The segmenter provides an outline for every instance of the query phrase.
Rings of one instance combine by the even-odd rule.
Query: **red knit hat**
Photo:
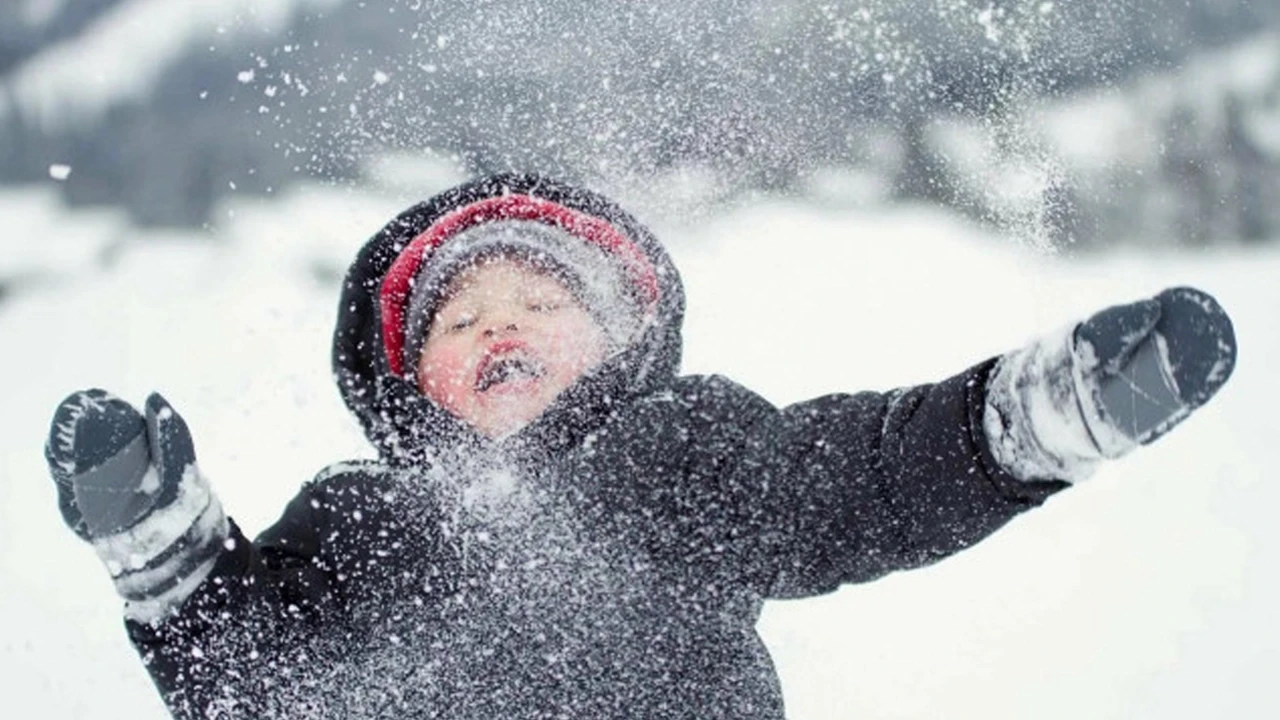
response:
[[[433,313],[450,278],[483,256],[514,255],[553,269],[597,320],[616,346],[625,346],[650,319],[658,297],[658,280],[651,262],[633,241],[607,221],[541,198],[514,194],[480,200],[444,215],[406,245],[384,277],[380,295],[384,350],[393,374],[412,374]]]

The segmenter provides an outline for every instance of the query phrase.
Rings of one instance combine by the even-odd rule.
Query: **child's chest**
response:
[[[330,513],[335,525],[324,532],[324,562],[333,569],[344,605],[381,616],[390,607],[418,608],[422,614],[446,614],[454,609],[482,607],[488,614],[547,617],[597,614],[601,607],[625,615],[705,600],[705,583],[716,571],[704,566],[708,547],[716,545],[715,519],[699,515],[716,507],[681,485],[686,480],[670,462],[638,464],[634,455],[585,449],[532,471],[506,467],[474,471],[470,476],[430,482],[408,476],[390,479],[378,492],[367,492],[341,512]]]
[[[414,667],[419,686],[441,691],[431,703],[472,696],[468,683],[498,673],[524,696],[551,688],[570,693],[574,687],[653,687],[663,678],[721,664],[736,672],[754,654],[751,630],[758,611],[744,590],[714,583],[715,572],[699,562],[709,556],[696,548],[703,540],[668,517],[687,499],[671,493],[654,493],[655,479],[638,482],[615,473],[586,473],[582,457],[555,476],[495,477],[452,487],[448,492],[366,494],[358,512],[341,513],[325,553],[346,578],[340,585],[350,637],[360,637],[360,652],[379,659],[394,658],[396,667]]]

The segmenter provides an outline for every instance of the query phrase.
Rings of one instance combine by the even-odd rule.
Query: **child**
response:
[[[725,378],[678,376],[684,296],[677,273],[657,241],[626,212],[594,193],[535,176],[497,176],[452,189],[397,216],[360,251],[345,280],[332,355],[340,392],[379,452],[379,461],[338,463],[304,486],[277,523],[251,543],[224,513],[198,469],[186,424],[158,394],[148,398],[144,415],[99,389],[72,394],[57,410],[46,450],[64,518],[100,554],[125,600],[126,628],[175,717],[710,718],[782,718],[779,682],[754,626],[765,599],[810,596],[936,561],[973,544],[1109,459],[1157,438],[1215,393],[1234,368],[1232,324],[1211,297],[1185,287],[1103,311],[1066,330],[934,384],[879,393],[825,396],[780,410]]]

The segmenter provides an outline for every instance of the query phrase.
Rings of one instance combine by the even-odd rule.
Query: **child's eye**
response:
[[[471,326],[476,322],[475,316],[471,315],[463,315],[447,325],[447,329],[451,332],[459,332],[466,329]]]
[[[553,301],[535,301],[529,303],[527,307],[529,311],[539,313],[551,312],[560,309],[560,303]]]

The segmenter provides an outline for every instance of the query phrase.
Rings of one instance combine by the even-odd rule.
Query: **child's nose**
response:
[[[504,309],[491,313],[485,325],[484,334],[489,337],[501,334],[506,334],[519,332],[521,323],[516,312],[510,309]]]
[[[513,320],[503,323],[492,323],[485,328],[484,333],[487,336],[492,336],[500,334],[505,334],[514,333],[519,331],[519,324]]]

